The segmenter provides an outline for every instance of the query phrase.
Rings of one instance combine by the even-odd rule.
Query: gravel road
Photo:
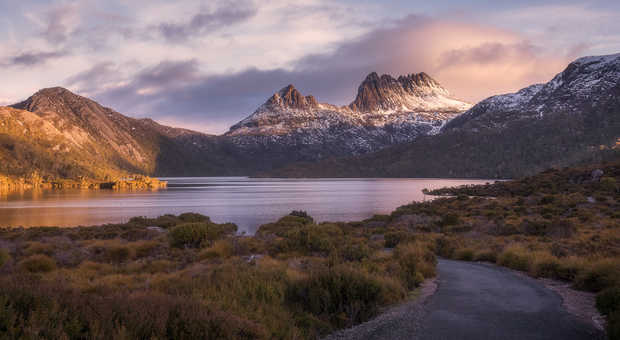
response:
[[[448,260],[439,260],[437,286],[435,293],[427,297],[423,295],[420,299],[392,308],[377,318],[361,325],[331,335],[327,339],[490,339],[543,339],[547,340],[592,339],[604,339],[604,335],[600,330],[570,314],[562,306],[562,300],[558,294],[548,289],[539,281],[494,265]]]

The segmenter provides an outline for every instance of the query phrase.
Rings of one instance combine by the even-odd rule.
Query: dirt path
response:
[[[439,260],[438,269],[437,290],[433,295],[396,307],[372,321],[332,335],[327,339],[504,339],[589,339],[604,339],[603,333],[588,323],[568,313],[562,305],[561,297],[538,280],[493,265],[447,260]]]

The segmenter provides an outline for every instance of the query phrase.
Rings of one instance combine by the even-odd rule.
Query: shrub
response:
[[[119,263],[126,261],[132,257],[132,251],[129,247],[125,246],[114,245],[109,247],[105,251],[105,255],[106,259],[110,262]]]
[[[233,253],[233,245],[230,240],[216,240],[212,246],[204,250],[200,254],[200,258],[226,258],[230,257]]]
[[[369,257],[371,253],[370,248],[365,244],[360,242],[358,243],[348,243],[339,249],[339,253],[340,257],[346,261],[361,261]]]
[[[286,301],[293,307],[300,308],[304,311],[328,321],[336,327],[343,327],[366,321],[377,314],[380,306],[393,301],[387,301],[391,290],[398,289],[396,287],[352,268],[341,267],[313,273],[307,278],[291,282],[286,289]],[[400,295],[405,295],[401,288]]]
[[[54,286],[43,282],[33,284],[23,278],[18,281],[2,283],[3,288],[0,292],[0,302],[4,308],[0,312],[0,326],[6,338],[94,339],[247,339],[266,338],[265,330],[254,323],[231,314],[205,306],[190,298],[167,296],[155,293],[115,294],[105,297],[75,291],[58,285]]]
[[[609,287],[620,285],[620,259],[603,259],[593,263],[588,266],[577,275],[575,279],[575,286],[580,289],[596,292]]]
[[[305,219],[310,223],[313,223],[314,220],[313,219],[306,211],[298,211],[294,210],[288,215],[298,217]]]
[[[211,221],[209,217],[196,213],[183,213],[178,216],[178,217],[182,222],[189,223],[205,222],[210,223]]]
[[[0,268],[6,263],[10,260],[10,256],[8,252],[8,251],[4,250],[6,249],[0,248]]]
[[[403,231],[392,231],[394,232],[389,232],[384,235],[385,245],[386,248],[393,248],[395,247],[402,242],[406,242],[412,240],[413,240],[413,235],[407,232]]]
[[[448,258],[452,258],[457,248],[459,248],[459,244],[455,238],[445,237],[436,238],[435,244],[435,248],[438,255],[444,257]]]
[[[616,309],[616,311],[612,313],[608,316],[607,323],[607,334],[609,339],[612,340],[620,340],[620,311]]]
[[[497,253],[491,250],[487,250],[483,251],[477,252],[473,259],[476,261],[483,261],[495,263],[497,260]]]
[[[198,247],[205,246],[207,242],[213,241],[234,233],[237,229],[237,226],[233,224],[196,223],[185,223],[172,228],[169,233],[169,238],[171,246],[180,248],[185,247]]]
[[[36,273],[37,272],[49,272],[56,269],[56,264],[53,259],[46,255],[37,254],[26,258],[19,262],[20,269],[30,272]]]
[[[467,248],[463,248],[465,249],[460,249],[456,251],[455,255],[455,259],[465,261],[473,261],[475,253],[473,249]]]
[[[440,222],[442,226],[447,226],[456,225],[460,223],[460,220],[458,215],[454,213],[448,213],[442,217],[441,222]]]
[[[145,257],[149,256],[153,254],[160,244],[159,242],[155,241],[139,241],[141,242],[137,242],[128,244],[128,246],[132,247],[134,249],[135,255],[139,258]]]
[[[601,313],[605,315],[609,315],[615,311],[620,311],[620,287],[612,287],[604,290],[597,294],[596,299],[596,307]]]
[[[538,252],[533,254],[533,262],[530,269],[530,274],[535,277],[560,278],[561,267],[560,262],[556,257],[550,254]]]
[[[54,251],[54,246],[53,244],[37,242],[38,241],[32,241],[27,243],[27,246],[25,250],[24,249],[24,254],[28,256],[30,255],[39,254],[44,254],[49,256],[53,255]]]
[[[435,262],[436,260],[434,254],[420,243],[400,244],[394,251],[394,256],[397,260],[399,265],[398,275],[400,275],[401,281],[405,283],[407,289],[411,290],[419,286],[425,278],[429,278],[435,276]]]
[[[530,269],[531,261],[529,254],[529,251],[519,246],[511,246],[506,249],[499,255],[497,259],[497,263],[502,266],[521,271],[526,271],[526,272]]]

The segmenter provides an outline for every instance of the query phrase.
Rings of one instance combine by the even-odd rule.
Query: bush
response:
[[[389,232],[384,235],[385,245],[386,248],[393,248],[397,246],[398,244],[413,240],[414,236],[409,233],[404,231],[392,231],[394,232]]]
[[[423,245],[419,243],[400,244],[394,251],[394,257],[397,259],[399,267],[398,271],[398,275],[400,275],[401,281],[405,283],[407,289],[411,290],[419,286],[425,278],[429,278],[435,276],[435,255]]]
[[[312,217],[305,211],[298,211],[294,210],[288,215],[302,218],[308,221],[308,223],[313,223],[314,221]]]
[[[620,311],[620,287],[612,287],[604,290],[597,294],[596,299],[596,307],[601,313],[605,315],[609,315],[616,311]]]
[[[547,253],[535,253],[533,256],[533,262],[530,269],[530,274],[535,277],[541,277],[552,278],[557,279],[562,277],[561,270],[562,268],[559,259],[552,255]]]
[[[189,223],[196,223],[200,222],[211,223],[211,221],[209,217],[196,213],[183,213],[178,216],[178,217],[182,222]]]
[[[55,248],[53,244],[37,242],[38,241],[30,241],[32,242],[28,242],[27,248],[24,250],[24,254],[28,256],[31,255],[38,254],[42,254],[50,256],[54,254],[54,248]]]
[[[521,271],[529,271],[531,263],[531,260],[529,255],[529,251],[519,246],[511,246],[506,249],[499,255],[497,259],[497,263],[502,266]]]
[[[200,254],[200,258],[226,258],[230,257],[233,253],[233,244],[228,240],[216,240],[212,246],[204,250]]]
[[[369,257],[371,253],[370,248],[366,244],[362,243],[348,243],[339,249],[339,253],[340,257],[346,261],[361,261]]]
[[[196,223],[185,223],[172,228],[169,233],[169,237],[171,246],[180,248],[185,247],[199,247],[206,246],[208,242],[213,241],[232,234],[237,231],[237,226],[233,224]]]
[[[0,268],[6,263],[10,260],[10,256],[8,252],[8,251],[4,250],[6,249],[0,248]]]
[[[38,272],[49,272],[56,269],[56,264],[53,259],[46,255],[37,254],[26,258],[19,262],[19,268],[26,271],[35,273]]]
[[[620,259],[604,259],[593,263],[586,267],[585,269],[578,273],[575,279],[575,286],[579,289],[596,292],[609,287],[620,285]]]
[[[442,218],[441,222],[440,222],[442,226],[447,226],[456,225],[460,223],[460,220],[458,215],[454,213],[449,213],[445,215]]]
[[[316,316],[329,322],[336,327],[344,327],[366,321],[377,314],[380,306],[393,301],[388,301],[391,291],[397,288],[359,271],[350,268],[340,267],[311,274],[308,278],[291,282],[286,289],[286,301],[293,307],[300,308],[304,311]],[[405,295],[401,288],[400,295]]]
[[[467,248],[463,249],[460,249],[456,251],[455,255],[455,259],[465,261],[473,261],[475,253],[473,249]]]
[[[105,253],[106,259],[110,262],[121,263],[126,261],[132,257],[132,251],[129,247],[125,246],[111,246],[105,249]]]
[[[608,317],[607,324],[607,334],[609,339],[612,340],[620,340],[620,311],[617,310],[609,315]]]
[[[130,295],[115,294],[105,297],[89,295],[60,286],[52,286],[43,282],[33,284],[23,277],[20,281],[2,282],[3,289],[0,293],[0,304],[4,307],[0,312],[0,328],[6,338],[92,339],[246,339],[267,338],[264,329],[252,322],[228,313],[207,307],[190,298],[165,296],[155,293],[138,293]]]
[[[474,258],[475,261],[484,261],[494,263],[497,261],[497,253],[491,250],[486,250],[476,253],[476,254]]]

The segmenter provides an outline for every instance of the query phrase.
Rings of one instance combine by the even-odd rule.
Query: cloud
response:
[[[212,33],[222,28],[227,27],[243,22],[256,15],[258,9],[253,3],[245,1],[226,1],[218,4],[217,8],[206,10],[193,16],[188,22],[180,23],[162,23],[157,28],[166,40],[174,42],[182,42],[193,36],[198,36]]]
[[[68,3],[64,4],[58,5],[49,8],[45,15],[46,23],[44,30],[42,33],[43,37],[51,43],[62,43],[66,41],[79,22],[80,18],[79,13],[79,7],[77,3]]]
[[[122,110],[156,118],[165,116],[168,121],[186,122],[183,126],[196,128],[199,122],[210,128],[218,125],[218,133],[224,132],[223,127],[232,124],[250,114],[273,93],[289,83],[295,84],[303,93],[315,95],[320,101],[346,105],[354,99],[359,83],[372,71],[397,75],[424,71],[438,80],[458,97],[474,102],[495,94],[515,91],[532,83],[547,81],[565,66],[584,46],[577,46],[560,54],[553,53],[513,32],[490,27],[456,21],[438,20],[422,16],[409,16],[390,25],[372,31],[354,40],[342,42],[331,52],[308,55],[291,63],[290,67],[268,69],[248,68],[237,72],[205,73],[200,62],[196,59],[176,61],[168,60],[143,69],[132,76],[115,82],[122,84],[96,93],[97,98]],[[115,73],[109,66],[100,65],[72,80],[77,87],[98,82],[102,74]]]
[[[18,66],[34,66],[46,63],[48,60],[59,58],[68,55],[64,52],[57,51],[55,52],[33,52],[24,52],[16,55],[8,59],[8,61],[3,64],[5,67]]]

